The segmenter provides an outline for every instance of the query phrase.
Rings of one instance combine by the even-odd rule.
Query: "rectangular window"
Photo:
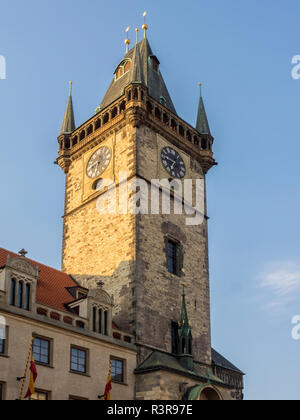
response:
[[[88,399],[86,398],[74,396],[71,396],[70,394],[69,399],[71,401],[88,401]]]
[[[3,355],[5,354],[5,341],[4,339],[0,339],[0,354]]]
[[[28,311],[30,310],[30,302],[31,292],[31,288],[30,284],[26,284],[25,289],[25,307],[24,309]]]
[[[86,374],[87,372],[87,350],[84,350],[73,347],[71,347],[71,371],[77,373]]]
[[[125,363],[124,361],[119,359],[111,358],[112,365],[111,370],[111,377],[113,382],[124,383],[125,376],[124,367]]]
[[[104,335],[106,335],[107,337],[108,333],[108,312],[106,311],[104,311]]]
[[[21,280],[18,284],[17,302],[17,306],[18,308],[22,308],[23,306],[23,288],[24,286],[22,281]]]
[[[3,337],[1,338],[0,339],[0,355],[7,355],[8,349],[8,342],[9,328],[10,327],[6,326],[4,331],[3,330],[1,332],[0,337]],[[4,336],[3,334],[5,332]]]
[[[2,338],[0,338],[0,354],[3,354],[1,355],[5,354],[5,340]]]
[[[5,384],[1,382],[0,383],[0,401],[4,400],[5,399],[4,396],[5,388]]]
[[[10,293],[10,304],[11,306],[15,306],[15,301],[16,285],[16,280],[14,279],[11,280]]]
[[[93,332],[97,332],[97,324],[96,326],[97,320],[97,308],[95,307],[93,307]]]
[[[50,400],[50,392],[46,391],[35,390],[35,392],[30,398],[30,400],[39,400],[46,401]]]
[[[50,341],[40,338],[35,337],[33,345],[33,355],[35,362],[45,365],[50,365]]]
[[[99,326],[98,330],[99,328],[99,333],[102,334],[102,309],[99,309]]]
[[[177,244],[174,242],[169,240],[168,243],[168,269],[169,273],[176,274],[177,274]]]

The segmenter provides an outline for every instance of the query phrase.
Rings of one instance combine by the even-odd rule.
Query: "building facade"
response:
[[[42,377],[37,387],[53,399],[96,398],[105,386],[105,370],[113,360],[113,374],[117,375],[112,397],[116,399],[188,399],[215,400],[242,399],[243,373],[211,348],[208,236],[206,196],[206,174],[216,164],[213,154],[214,139],[210,130],[202,96],[200,98],[196,129],[179,117],[160,71],[160,62],[151,49],[144,24],[145,38],[128,51],[114,72],[113,80],[100,106],[87,122],[76,128],[71,92],[59,138],[59,152],[57,163],[65,173],[66,185],[62,259],[62,272],[57,271],[28,260],[23,252],[18,256],[2,249],[0,284],[0,309],[7,319],[8,337],[0,364],[0,382],[8,398],[12,398],[15,389],[9,368],[12,356],[21,362],[22,357],[7,350],[19,334],[22,338],[21,352],[31,335],[48,343],[48,366],[41,366]],[[73,372],[72,361],[84,358],[85,372]],[[193,197],[201,190],[202,207],[195,207]],[[29,274],[25,279],[22,271],[26,268]]]

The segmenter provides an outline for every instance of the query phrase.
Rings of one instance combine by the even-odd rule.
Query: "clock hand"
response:
[[[175,161],[169,158],[167,158],[165,159],[173,163],[173,164],[177,163]]]

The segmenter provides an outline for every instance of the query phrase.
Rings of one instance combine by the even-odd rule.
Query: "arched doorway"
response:
[[[203,401],[220,401],[221,399],[219,395],[215,389],[208,387],[207,386],[199,395],[199,396],[198,400]]]
[[[201,385],[195,386],[191,388],[187,391],[186,396],[184,399],[198,401],[220,401],[223,399],[219,391],[213,386],[209,384],[205,384],[207,385]]]

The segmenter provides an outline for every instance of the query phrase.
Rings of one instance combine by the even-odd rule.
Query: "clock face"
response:
[[[184,162],[182,158],[179,153],[172,148],[170,147],[166,147],[162,149],[161,154],[161,158],[163,166],[172,177],[175,178],[181,179],[185,177],[186,173],[186,167]]]
[[[111,150],[110,148],[106,147],[102,147],[95,152],[90,159],[87,165],[87,176],[91,178],[96,178],[102,174],[108,166],[111,160],[112,155]]]

